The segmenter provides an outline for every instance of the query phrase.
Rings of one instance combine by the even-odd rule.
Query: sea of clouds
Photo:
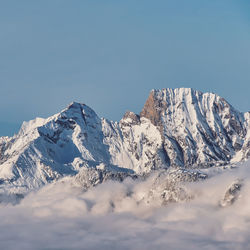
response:
[[[178,203],[169,203],[163,206],[161,201],[156,198],[146,202],[139,202],[152,186],[152,179],[144,181],[127,179],[122,183],[109,181],[92,188],[84,192],[80,186],[74,185],[68,179],[47,186],[26,196],[18,205],[2,204],[0,210],[0,249],[21,249],[25,250],[44,249],[108,249],[136,249],[141,250],[164,249],[250,249],[250,166],[249,162],[236,169],[224,171],[206,180],[194,183],[185,183],[185,189],[192,195],[192,199]],[[243,186],[239,197],[231,206],[223,207],[219,205],[224,196],[227,189],[238,178],[243,179]]]

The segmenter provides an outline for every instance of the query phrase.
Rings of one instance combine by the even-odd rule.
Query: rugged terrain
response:
[[[84,104],[72,103],[65,109],[59,113],[46,119],[38,118],[28,122],[24,122],[18,134],[10,138],[6,137],[0,138],[0,186],[3,193],[7,192],[17,194],[25,193],[32,189],[37,188],[66,176],[76,176],[79,180],[83,180],[94,175],[94,180],[98,183],[106,179],[122,180],[126,177],[139,178],[146,176],[154,170],[177,169],[193,172],[196,168],[195,175],[199,174],[199,170],[227,165],[231,165],[244,160],[250,156],[250,112],[244,113],[235,110],[224,98],[212,93],[204,93],[187,88],[152,90],[139,116],[129,110],[119,122],[113,122],[103,118],[99,118],[91,108]]]

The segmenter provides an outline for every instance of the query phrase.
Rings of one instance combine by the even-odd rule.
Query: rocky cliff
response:
[[[98,169],[105,173],[108,179],[114,176],[119,179],[125,176],[135,176],[144,175],[158,169],[179,168],[183,169],[204,168],[229,164],[241,161],[250,156],[250,113],[242,113],[233,108],[226,100],[213,93],[204,93],[186,88],[174,89],[152,90],[146,102],[140,115],[128,111],[119,122],[113,122],[103,118],[99,118],[91,108],[84,104],[72,103],[65,109],[59,113],[46,119],[38,118],[28,122],[24,122],[18,134],[11,138],[5,137],[0,138],[0,187],[2,191],[8,190],[21,193],[34,188],[38,188],[47,183],[58,179],[64,176],[76,176],[80,170],[92,168],[97,175],[103,176]]]

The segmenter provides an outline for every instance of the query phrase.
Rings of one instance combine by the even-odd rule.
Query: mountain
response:
[[[243,114],[235,109],[224,99],[213,93],[204,93],[186,88],[174,89],[153,90],[150,94],[148,99],[145,104],[140,116],[148,118],[153,124],[159,128],[164,142],[164,148],[169,158],[170,165],[174,165],[186,167],[196,167],[212,166],[216,163],[220,164],[227,163],[231,161],[240,161],[250,156],[249,148],[250,144],[249,140],[250,136],[250,112]]]
[[[31,189],[38,188],[45,184],[59,179],[64,176],[75,176],[82,180],[91,178],[93,185],[103,179],[116,179],[121,180],[127,176],[134,178],[145,175],[157,169],[168,169],[169,167],[185,169],[201,169],[235,163],[247,159],[250,155],[250,112],[242,113],[233,108],[226,100],[213,93],[204,93],[187,88],[152,90],[139,116],[128,110],[119,123],[98,117],[96,113],[87,105],[73,102],[66,109],[46,119],[38,118],[28,122],[24,122],[18,134],[12,137],[0,137],[0,187],[3,192],[24,193]]]

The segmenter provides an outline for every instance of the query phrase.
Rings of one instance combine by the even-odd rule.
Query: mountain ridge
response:
[[[146,174],[158,169],[178,168],[195,169],[206,168],[214,166],[220,166],[241,161],[250,157],[250,112],[242,113],[233,108],[224,98],[212,93],[204,93],[188,88],[152,90],[139,116],[131,111],[126,112],[122,119],[117,123],[98,116],[91,108],[84,104],[73,102],[60,112],[46,119],[37,118],[28,122],[24,122],[18,134],[10,138],[0,137],[0,188],[5,189],[18,190],[22,192],[42,186],[49,182],[57,180],[65,176],[74,176],[83,168],[97,168],[101,166],[106,171],[134,173],[140,175]]]

